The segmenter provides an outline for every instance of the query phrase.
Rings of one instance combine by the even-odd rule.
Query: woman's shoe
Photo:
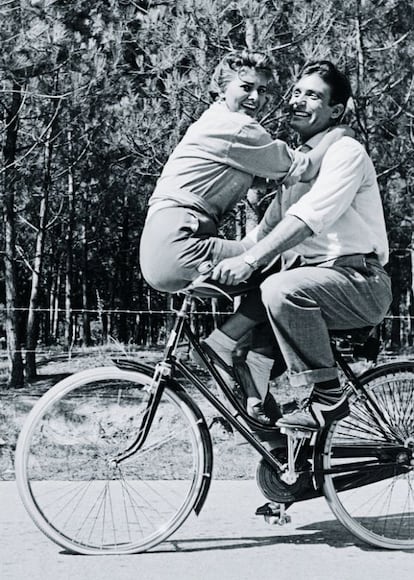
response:
[[[247,414],[252,418],[260,423],[264,425],[269,426],[273,424],[270,418],[266,413],[264,409],[263,402],[259,399],[250,396],[247,400]]]

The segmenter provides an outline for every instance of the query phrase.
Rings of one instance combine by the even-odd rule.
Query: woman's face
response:
[[[226,103],[230,111],[235,112],[241,112],[255,118],[267,101],[267,97],[269,81],[268,77],[264,74],[252,68],[243,68],[230,80],[221,96]]]

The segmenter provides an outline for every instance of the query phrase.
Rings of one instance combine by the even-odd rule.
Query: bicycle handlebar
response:
[[[232,298],[227,292],[213,281],[210,283],[206,282],[209,278],[211,273],[214,268],[214,263],[211,261],[207,261],[200,264],[198,268],[199,276],[192,281],[188,286],[179,291],[179,293],[185,293],[194,290],[203,288],[212,290],[222,295],[231,300]]]

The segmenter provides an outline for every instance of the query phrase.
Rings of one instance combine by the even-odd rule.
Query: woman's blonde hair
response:
[[[263,53],[245,50],[229,53],[221,60],[214,70],[211,80],[209,90],[211,97],[215,100],[224,91],[226,87],[233,79],[235,75],[239,75],[244,69],[253,69],[265,75],[271,83],[274,79],[274,66],[270,57]]]

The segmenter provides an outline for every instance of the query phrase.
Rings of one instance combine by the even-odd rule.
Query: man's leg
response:
[[[344,410],[341,406],[342,389],[339,383],[337,369],[330,344],[329,329],[339,329],[356,328],[379,323],[385,315],[390,303],[391,296],[388,276],[375,260],[371,264],[367,264],[363,255],[337,259],[332,267],[304,267],[276,274],[266,279],[262,284],[262,298],[275,334],[288,368],[291,385],[315,385],[311,396],[313,408],[319,412],[319,405],[332,408],[340,414]],[[318,414],[319,423],[323,421],[323,417]],[[314,419],[313,427],[319,426]]]

